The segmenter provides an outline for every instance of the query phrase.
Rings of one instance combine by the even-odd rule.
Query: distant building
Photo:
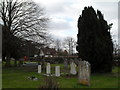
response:
[[[41,49],[45,56],[46,57],[50,57],[57,56],[57,50],[56,52],[55,48],[51,48],[47,47],[45,48],[43,48]]]

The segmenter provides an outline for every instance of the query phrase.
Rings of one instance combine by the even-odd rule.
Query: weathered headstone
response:
[[[38,65],[38,73],[41,73],[41,65]]]
[[[59,77],[60,75],[60,66],[55,66],[55,76]]]
[[[51,74],[51,70],[50,63],[47,63],[46,70],[46,74]]]
[[[86,61],[80,61],[78,67],[78,81],[80,84],[87,85],[89,86],[90,84],[90,64]]]
[[[74,63],[78,66],[80,59],[79,61],[76,57],[74,60]]]
[[[64,67],[66,71],[68,68],[68,63],[66,58],[64,61]]]
[[[77,71],[76,70],[76,64],[73,62],[71,62],[70,67],[70,74],[75,75],[76,75]]]

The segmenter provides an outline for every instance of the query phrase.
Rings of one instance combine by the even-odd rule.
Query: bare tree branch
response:
[[[74,38],[70,37],[66,37],[68,38],[65,38],[63,43],[64,45],[63,44],[64,48],[66,48],[69,52],[69,54],[73,54],[73,51],[75,50],[73,50],[76,46],[76,42]]]
[[[44,9],[40,7],[35,3],[32,0],[31,2],[27,1],[23,2],[25,1],[13,0],[4,0],[0,2],[0,17],[2,20],[4,25],[13,35],[24,38],[29,38],[34,36],[38,37],[38,35],[41,39],[45,39],[46,35],[47,24],[49,20],[48,18],[44,17]]]

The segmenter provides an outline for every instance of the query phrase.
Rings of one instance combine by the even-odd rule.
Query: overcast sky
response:
[[[101,11],[104,15],[105,20],[109,21],[108,22],[108,24],[113,23],[113,28],[112,26],[111,32],[113,36],[114,39],[117,40],[118,30],[118,1],[120,0],[33,0],[39,4],[41,4],[41,6],[45,8],[45,11],[47,15],[50,19],[49,27],[48,30],[49,30],[51,35],[56,38],[61,39],[63,39],[68,36],[72,36],[73,37],[77,40],[77,32],[78,34],[77,24],[78,18],[85,6],[93,6],[93,7],[96,11],[97,9]]]

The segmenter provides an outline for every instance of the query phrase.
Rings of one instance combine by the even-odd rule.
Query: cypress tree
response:
[[[89,61],[91,65],[91,71],[95,73],[96,72],[111,72],[112,68],[113,51],[113,44],[110,33],[110,29],[112,25],[113,24],[109,24],[108,26],[106,19],[105,21],[104,18],[102,14],[99,10],[95,11],[92,6],[90,7],[85,7],[83,11],[82,10],[82,14],[78,19],[78,30],[77,39],[78,37],[77,44],[78,44],[76,48],[78,52],[78,56],[84,60]]]

